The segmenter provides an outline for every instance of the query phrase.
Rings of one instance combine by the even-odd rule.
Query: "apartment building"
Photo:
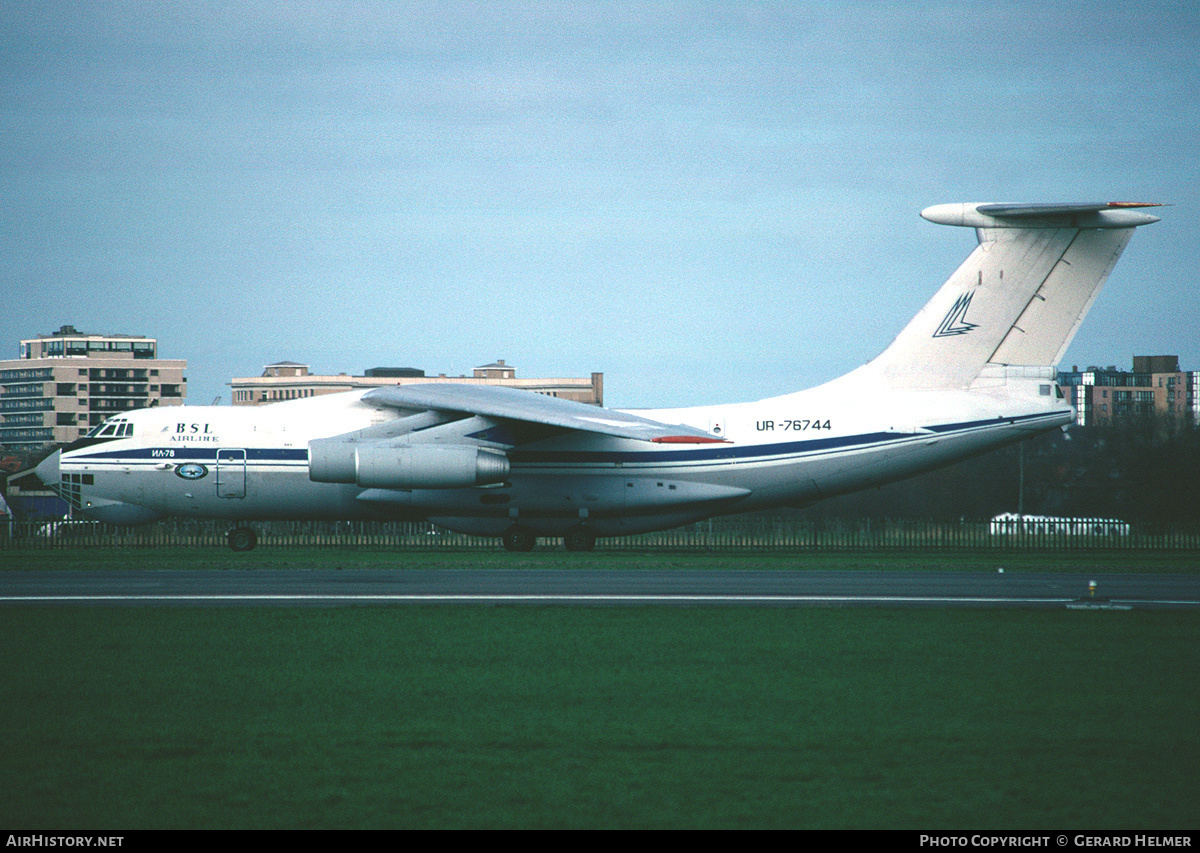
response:
[[[1180,371],[1178,355],[1160,356],[1133,356],[1132,371],[1119,370],[1114,366],[1103,368],[1092,366],[1084,370],[1059,371],[1058,381],[1066,396],[1077,409],[1076,423],[1081,426],[1109,425],[1122,420],[1155,417],[1187,427],[1200,426],[1200,371]]]
[[[185,403],[187,391],[186,359],[159,359],[157,339],[123,334],[89,334],[64,324],[58,331],[21,340],[17,359],[0,360],[0,445],[12,451],[32,452],[48,444],[67,443],[82,436],[110,416],[133,409]]]

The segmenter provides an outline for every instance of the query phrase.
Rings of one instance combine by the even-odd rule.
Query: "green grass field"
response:
[[[628,827],[1196,828],[1200,823],[1200,728],[1197,723],[1200,621],[1195,613],[830,608],[480,607],[407,606],[347,608],[8,608],[2,611],[0,826],[45,829],[407,827],[459,828]]]

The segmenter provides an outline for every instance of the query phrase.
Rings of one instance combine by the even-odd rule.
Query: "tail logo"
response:
[[[974,291],[961,295],[934,332],[932,336],[934,338],[964,335],[976,328],[978,324],[971,323],[966,320],[965,316],[970,305]]]

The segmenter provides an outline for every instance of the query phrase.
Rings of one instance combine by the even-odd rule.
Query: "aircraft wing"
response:
[[[726,441],[703,430],[685,425],[671,425],[626,413],[503,386],[465,385],[446,383],[422,383],[399,386],[386,386],[370,390],[361,399],[371,405],[416,412],[433,411],[505,419],[655,443],[713,443]]]

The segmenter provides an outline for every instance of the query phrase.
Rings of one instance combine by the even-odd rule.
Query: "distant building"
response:
[[[130,335],[99,335],[80,332],[67,324],[57,331],[21,341],[18,359],[0,360],[0,444],[9,450],[28,452],[53,443],[65,443],[75,440],[110,416],[133,409],[165,405],[182,405],[186,400],[186,360],[159,360],[157,339]]]
[[[551,396],[599,406],[603,406],[603,373],[596,372],[585,378],[517,378],[515,367],[501,360],[474,368],[472,376],[427,376],[422,369],[403,367],[379,367],[366,370],[362,376],[312,374],[308,365],[285,361],[265,366],[262,376],[233,378],[230,382],[233,405],[254,405],[382,386],[432,382],[473,385],[499,385],[524,389]]]
[[[1137,418],[1157,417],[1190,427],[1200,426],[1200,371],[1180,371],[1178,356],[1134,356],[1132,371],[1122,371],[1113,366],[1102,368],[1092,366],[1082,371],[1073,366],[1072,371],[1058,371],[1058,383],[1077,410],[1076,423],[1081,426],[1101,426]]]

